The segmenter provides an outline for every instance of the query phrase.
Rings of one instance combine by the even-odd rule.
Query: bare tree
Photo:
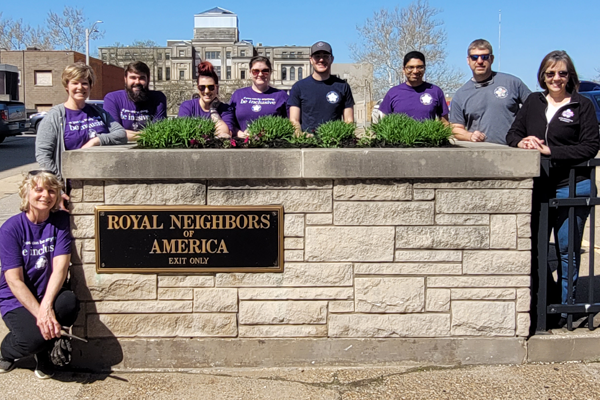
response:
[[[366,62],[374,64],[374,76],[373,93],[376,98],[382,98],[389,88],[404,80],[402,69],[403,58],[406,53],[415,50],[422,52],[425,56],[427,65],[427,80],[439,86],[446,91],[454,91],[463,84],[464,76],[461,72],[445,63],[446,57],[445,49],[447,38],[443,23],[435,18],[441,11],[430,6],[427,0],[416,0],[404,8],[397,7],[392,10],[382,9],[374,13],[372,17],[367,19],[363,26],[356,26],[361,39],[359,43],[352,44],[350,48],[353,58],[359,62]]]
[[[23,50],[30,46],[34,46],[44,50],[48,49],[52,49],[52,45],[49,41],[45,29],[40,27],[34,28],[24,23],[22,19],[16,20],[4,19],[1,12],[0,15],[0,48],[4,48],[10,50]]]
[[[48,33],[49,40],[55,48],[67,50],[80,51],[84,51],[86,42],[85,31],[89,24],[88,20],[84,15],[82,9],[65,6],[62,12],[62,15],[49,11],[47,19]],[[90,33],[90,39],[101,39],[104,35],[104,31],[95,31]]]
[[[119,42],[116,42],[110,47],[115,49],[115,51],[110,51],[106,60],[106,62],[123,67],[132,62],[139,61],[146,63],[151,71],[151,87],[154,91],[156,88],[157,68],[160,63],[158,57],[161,46],[157,43],[151,40],[147,40],[143,41],[139,40],[135,40],[129,45],[125,45]]]
[[[224,103],[228,103],[231,99],[232,94],[237,90],[241,88],[247,87],[252,85],[252,81],[249,79],[233,79],[235,80],[222,81],[219,85],[219,95],[218,97],[220,101]]]
[[[189,81],[172,80],[163,82],[162,87],[162,91],[165,95],[167,99],[167,104],[168,108],[167,113],[169,115],[177,115],[181,103],[192,98],[195,92],[194,86],[190,86]]]

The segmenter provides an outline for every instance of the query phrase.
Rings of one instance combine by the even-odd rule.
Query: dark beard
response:
[[[148,101],[149,97],[149,91],[147,87],[144,87],[140,85],[136,86],[141,89],[140,91],[136,92],[129,88],[130,87],[125,86],[126,91],[129,99],[135,103],[142,103]]]

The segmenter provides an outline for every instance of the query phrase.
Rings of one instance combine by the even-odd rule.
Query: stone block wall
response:
[[[528,336],[530,296],[530,235],[531,179],[497,180],[337,180],[335,179],[260,180],[146,181],[73,181],[72,202],[72,228],[76,242],[72,271],[76,291],[84,306],[76,324],[77,332],[90,337],[144,338],[203,337],[243,338],[278,338],[299,337],[344,338]],[[95,269],[94,206],[103,205],[256,205],[284,204],[285,264],[283,273],[139,274],[96,274]]]

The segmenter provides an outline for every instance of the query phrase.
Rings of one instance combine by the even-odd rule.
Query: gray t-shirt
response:
[[[518,78],[508,74],[493,72],[492,79],[481,84],[471,80],[466,83],[457,91],[452,99],[449,116],[449,122],[463,125],[468,131],[473,132],[477,130],[482,132],[487,136],[486,142],[506,144],[506,135],[514,120],[519,109],[531,92],[525,84]]]

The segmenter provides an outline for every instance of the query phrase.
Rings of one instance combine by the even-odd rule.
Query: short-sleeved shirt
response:
[[[277,116],[287,117],[287,104],[288,94],[284,91],[269,87],[267,91],[260,93],[253,90],[252,87],[247,87],[236,90],[233,94],[230,101],[230,105],[235,115],[237,126],[240,130],[245,131],[250,122],[262,116],[274,115]]]
[[[129,97],[125,90],[120,90],[106,94],[104,101],[104,110],[108,112],[116,122],[120,123],[125,129],[136,131],[142,130],[148,122],[160,120],[166,118],[166,97],[161,91],[149,91],[147,101],[138,103],[134,103]]]
[[[104,121],[99,111],[93,105],[87,104],[80,110],[72,110],[65,107],[65,120],[64,141],[66,150],[70,150],[79,149],[91,139],[101,134],[109,132],[108,121]]]
[[[35,224],[28,219],[25,212],[21,213],[10,218],[0,227],[0,260],[1,264],[0,287],[0,310],[3,317],[9,311],[23,306],[13,294],[5,279],[5,271],[12,269],[22,267],[23,271],[24,282],[37,300],[41,301],[45,293],[53,267],[53,261],[54,257],[71,253],[71,245],[72,241],[70,230],[69,214],[63,211],[51,212],[47,220],[39,224]]]
[[[415,88],[404,83],[389,89],[378,109],[384,114],[397,113],[403,113],[417,120],[434,119],[448,114],[448,108],[443,91],[438,86],[425,82]]]
[[[210,119],[210,111],[204,111],[201,107],[198,99],[192,99],[183,102],[179,108],[178,117],[199,117],[203,118]],[[235,128],[234,116],[233,112],[231,108],[228,104],[222,103],[217,107],[217,111],[221,118],[226,124],[233,133]]]
[[[295,83],[292,87],[288,101],[288,106],[292,106],[299,107],[301,111],[301,127],[303,131],[312,133],[322,124],[334,120],[342,120],[345,109],[355,106],[350,86],[347,82],[335,76],[330,76],[326,81],[319,81],[314,79],[312,75]]]
[[[479,83],[471,80],[464,84],[455,94],[451,102],[449,118],[449,122],[463,125],[467,131],[472,132],[477,130],[486,134],[486,142],[506,144],[506,135],[514,120],[519,109],[531,92],[527,86],[518,78],[508,74],[493,72],[492,77],[487,81]]]

